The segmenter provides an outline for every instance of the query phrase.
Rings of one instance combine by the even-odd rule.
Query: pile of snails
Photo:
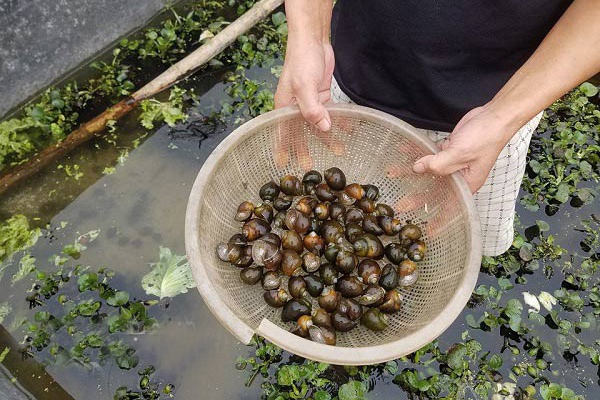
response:
[[[247,200],[240,204],[234,218],[242,223],[241,234],[234,234],[227,242],[218,243],[216,250],[219,259],[240,268],[240,279],[249,286],[261,282],[264,291],[264,300],[271,307],[282,308],[281,317],[283,322],[294,322],[293,333],[320,343],[335,345],[337,332],[347,332],[360,324],[374,331],[381,331],[388,327],[388,315],[401,310],[403,297],[399,289],[413,285],[418,279],[417,262],[423,260],[426,250],[421,229],[413,223],[402,223],[389,205],[378,203],[379,190],[375,185],[346,184],[346,176],[339,168],[333,167],[326,170],[323,175],[313,170],[306,173],[302,179],[290,175],[282,176],[278,184],[272,181],[261,186],[259,193],[262,203],[255,205]],[[392,237],[388,244],[384,246],[381,237]]]

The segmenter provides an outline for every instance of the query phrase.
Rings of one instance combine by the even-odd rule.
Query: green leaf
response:
[[[20,215],[15,215],[0,224],[0,263],[7,260],[10,261],[14,253],[20,251],[24,250],[34,245],[41,234],[39,228],[31,229],[27,219],[24,215],[18,214]]]
[[[0,323],[1,325],[7,315],[12,311],[12,306],[7,302],[3,302],[5,303],[0,303]]]
[[[108,304],[115,307],[124,305],[125,304],[129,301],[129,295],[127,292],[123,291],[118,291],[112,296],[107,299],[107,304]]]
[[[561,183],[558,187],[556,192],[554,196],[555,199],[561,203],[565,203],[568,201],[570,192],[569,185],[565,183]]]
[[[497,370],[502,367],[503,361],[500,355],[495,354],[491,356],[489,361],[488,363],[491,369],[492,368],[493,370]]]
[[[597,87],[593,84],[589,82],[585,82],[579,86],[579,91],[580,89],[582,93],[588,97],[593,97],[597,95],[598,93],[598,87]]]
[[[537,220],[536,223],[540,232],[545,232],[549,231],[550,227],[548,223],[545,221],[541,220]]]
[[[10,350],[10,348],[6,346],[0,355],[0,363],[2,363],[3,362],[5,358],[8,354]]]
[[[458,344],[448,352],[446,361],[449,367],[453,369],[462,369],[463,365],[463,361],[467,353],[467,347],[462,344]]]
[[[277,12],[272,15],[272,21],[275,26],[278,26],[286,22],[286,17],[284,13],[282,12]]]
[[[319,391],[315,392],[313,398],[314,396],[314,400],[331,400],[331,396],[328,392],[319,390],[321,391]]]
[[[19,270],[12,276],[11,283],[13,285],[24,278],[36,269],[35,265],[36,259],[28,254],[21,258],[20,263]]]
[[[154,295],[160,298],[173,297],[182,293],[186,293],[188,289],[196,286],[192,276],[191,269],[185,256],[179,256],[172,254],[171,250],[164,247],[160,247],[159,254],[159,262],[150,264],[152,271],[145,275],[142,279],[141,283],[143,288],[148,295]]]
[[[363,382],[352,380],[347,383],[340,386],[338,393],[339,400],[365,400],[366,388]]]

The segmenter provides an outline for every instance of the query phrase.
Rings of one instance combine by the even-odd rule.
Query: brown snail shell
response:
[[[340,293],[332,289],[325,289],[324,291],[318,299],[318,303],[320,307],[329,312],[333,312],[337,307],[340,301],[341,297]]]
[[[423,241],[419,240],[416,241],[412,243],[411,243],[407,250],[407,254],[410,259],[414,261],[420,261],[424,258],[426,250],[426,245]]]
[[[355,206],[362,210],[364,212],[368,214],[372,213],[375,211],[376,207],[374,201],[369,198],[365,196],[359,200],[356,201]]]
[[[334,330],[330,328],[324,326],[320,326],[312,325],[309,329],[309,336],[312,341],[323,344],[332,345],[336,345],[336,334]]]
[[[383,303],[378,307],[382,312],[390,314],[397,312],[401,309],[402,305],[403,297],[397,290],[393,289],[387,292],[384,298]]]
[[[305,281],[303,277],[299,276],[291,276],[288,282],[288,291],[290,295],[294,298],[302,298],[306,295],[307,291],[307,286]]]
[[[308,251],[319,255],[323,254],[325,247],[325,241],[314,231],[307,234],[303,239],[303,245]]]
[[[242,222],[248,220],[252,215],[254,210],[254,206],[251,202],[247,201],[243,201],[238,207],[234,218],[237,221]]]
[[[253,241],[261,237],[267,233],[271,231],[271,225],[263,219],[254,218],[244,223],[242,229],[242,233],[248,241]]]
[[[295,209],[291,209],[286,212],[285,224],[289,230],[292,230],[300,234],[305,234],[309,229],[311,225],[311,221],[307,216]]]
[[[391,263],[398,265],[404,259],[405,253],[405,248],[399,243],[389,243],[384,249],[385,255]]]
[[[422,235],[422,233],[421,229],[417,226],[413,224],[405,224],[401,229],[399,233],[399,237],[401,241],[405,239],[411,240],[412,241],[420,239]]]
[[[339,303],[337,310],[343,313],[348,316],[352,320],[356,320],[360,318],[363,312],[363,308],[358,302],[353,299],[347,298],[342,298]]]
[[[274,215],[274,211],[272,206],[268,204],[264,203],[254,208],[254,215],[258,218],[262,219],[270,223],[273,221]]]
[[[309,273],[315,272],[319,269],[321,265],[320,256],[314,253],[310,252],[306,252],[302,257],[302,265],[304,270]]]
[[[239,260],[242,255],[242,246],[235,244],[231,244],[222,242],[217,245],[216,250],[217,255],[220,260],[231,263],[235,263]]]
[[[364,259],[359,262],[357,269],[357,273],[364,283],[370,285],[377,284],[381,275],[381,269],[380,265],[376,261],[368,259]]]
[[[334,310],[331,315],[331,321],[333,326],[336,331],[343,332],[347,332],[351,330],[357,326],[359,321],[350,319],[348,316],[338,310]]]
[[[301,269],[302,263],[302,258],[295,251],[291,250],[283,250],[282,253],[283,258],[281,262],[281,269],[284,274],[291,277],[292,276],[297,275],[303,270]]]
[[[399,285],[403,287],[409,286],[413,284],[417,281],[418,277],[417,267],[415,263],[411,260],[403,260],[400,264],[398,268],[399,281]]]
[[[344,250],[340,250],[336,257],[336,263],[335,265],[337,270],[343,274],[348,274],[352,272],[356,266],[358,262],[358,258],[354,253]]]
[[[342,225],[336,221],[328,220],[323,222],[321,226],[320,233],[321,237],[325,240],[326,243],[337,243],[338,239],[344,236],[344,229]]]
[[[300,180],[296,177],[291,175],[286,175],[281,177],[279,186],[281,191],[286,195],[297,196],[302,194],[302,184]]]
[[[303,177],[302,182],[304,189],[305,194],[313,194],[317,185],[322,182],[322,177],[320,173],[314,170],[309,170],[311,171],[306,172]]]
[[[344,188],[344,191],[347,195],[356,200],[360,200],[361,199],[365,196],[366,192],[365,191],[361,185],[357,183],[352,183]]]
[[[273,227],[276,228],[280,229],[282,228],[286,228],[285,223],[286,212],[284,211],[279,211],[274,217],[273,223]]]
[[[395,266],[391,264],[386,264],[383,269],[381,275],[379,282],[379,285],[386,290],[391,290],[397,287],[399,283],[399,276],[397,270]]]
[[[281,245],[281,238],[277,234],[272,231],[272,232],[265,234],[261,239],[261,240],[274,244],[278,249]]]
[[[243,234],[239,233],[237,234],[232,235],[228,242],[228,244],[234,244],[243,246],[247,245],[247,240]]]
[[[344,224],[346,220],[346,208],[344,205],[337,202],[335,202],[330,205],[330,218],[339,222],[342,224]]]
[[[246,268],[245,268],[240,271],[240,277],[243,282],[249,285],[253,285],[261,281],[263,271],[262,267],[256,266],[251,266]]]
[[[326,183],[321,183],[316,186],[315,190],[315,194],[318,199],[322,202],[329,201],[327,202],[331,202],[336,201],[337,197],[336,195]]]
[[[277,289],[280,287],[281,283],[281,278],[279,272],[273,271],[268,271],[263,274],[261,281],[263,289],[269,291],[267,290],[272,290]]]
[[[385,234],[390,236],[398,234],[402,226],[401,221],[395,218],[388,216],[379,216],[377,218],[379,227],[382,229]]]
[[[347,210],[346,217],[346,223],[355,223],[362,224],[364,218],[364,214],[363,211],[357,208],[351,208]]]
[[[363,294],[357,297],[357,301],[362,305],[367,306],[378,306],[383,303],[386,293],[385,289],[378,285],[370,285],[364,290]]]
[[[260,239],[255,241],[252,245],[252,257],[255,263],[260,266],[265,266],[267,260],[271,260],[279,251],[279,247],[272,243]],[[271,269],[276,269],[274,268],[268,268]]]
[[[291,196],[290,196],[285,195],[278,197],[273,200],[273,207],[278,211],[285,211],[289,209],[293,202],[293,197]]]
[[[262,186],[259,191],[259,195],[262,200],[265,201],[275,201],[273,200],[279,196],[280,190],[279,186],[275,183],[275,182],[271,181]]]
[[[306,338],[309,336],[309,329],[313,324],[312,317],[307,315],[303,315],[298,318],[298,319],[295,326],[292,328],[291,332],[301,337]]]
[[[306,288],[308,293],[313,297],[317,297],[321,295],[323,291],[325,286],[323,280],[319,276],[312,274],[303,277],[306,284]]]
[[[283,289],[275,289],[264,292],[263,297],[265,301],[269,306],[273,307],[278,308],[282,307],[289,301],[290,297],[287,292]]]
[[[377,216],[383,216],[394,217],[395,212],[394,212],[393,208],[386,204],[382,203],[378,203],[375,208],[374,214]]]
[[[317,219],[323,221],[328,219],[330,215],[330,203],[328,202],[320,202],[315,206],[314,210],[314,214]]]
[[[328,285],[332,285],[336,283],[337,281],[338,276],[338,272],[335,267],[331,264],[327,263],[323,264],[322,264],[319,272],[324,284]]]
[[[337,255],[340,250],[339,245],[338,247],[335,243],[331,243],[326,246],[324,253],[324,258],[325,256],[326,260],[333,264],[335,264]]]
[[[335,286],[336,290],[344,297],[351,298],[361,295],[363,292],[363,285],[357,277],[349,275],[345,275],[339,278]]]
[[[345,206],[349,206],[353,205],[356,201],[355,199],[350,196],[346,193],[342,191],[342,192],[337,193],[337,202]]]
[[[295,209],[305,215],[309,215],[311,214],[318,203],[318,200],[314,198],[309,196],[305,196],[300,199],[295,205]]]
[[[285,304],[281,314],[281,318],[283,322],[288,322],[297,321],[302,315],[306,315],[310,316],[311,312],[311,306],[306,302],[300,299],[292,299]]]
[[[330,188],[337,191],[343,190],[346,185],[346,177],[342,170],[336,167],[332,167],[324,171],[324,177],[325,181]]]
[[[360,322],[366,327],[371,330],[376,331],[381,331],[388,327],[388,323],[387,316],[378,309],[376,308],[369,308],[362,316]]]
[[[331,317],[331,315],[325,310],[321,308],[318,308],[313,310],[312,315],[312,319],[314,324],[318,326],[323,326],[327,327],[332,328]]]
[[[361,224],[356,223],[352,222],[354,223],[348,223],[345,225],[346,231],[346,237],[350,243],[354,243],[360,236],[364,234],[364,231]]]
[[[379,223],[377,219],[378,218],[373,215],[365,215],[363,219],[362,227],[363,227],[364,232],[372,234],[379,236],[383,234],[384,233],[383,229],[379,226]]]
[[[362,257],[366,257],[374,259],[379,259],[383,258],[384,254],[384,247],[382,243],[377,236],[367,233],[359,237],[354,243],[354,249],[357,256]]]
[[[304,247],[302,238],[299,234],[292,230],[287,230],[282,233],[281,243],[282,241],[282,248],[286,250],[292,250],[297,253],[301,253]]]
[[[362,186],[365,191],[365,196],[373,201],[377,201],[378,200],[380,196],[378,187],[369,184],[367,185],[362,185]]]

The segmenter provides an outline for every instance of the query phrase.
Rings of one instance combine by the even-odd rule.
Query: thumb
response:
[[[316,87],[305,86],[297,91],[296,98],[302,114],[307,121],[311,124],[317,126],[320,131],[325,132],[331,128],[331,120],[329,114],[323,104],[319,100],[319,93]]]
[[[413,167],[413,172],[420,174],[425,173],[431,173],[437,175],[447,175],[464,168],[468,166],[468,164],[457,150],[448,147],[447,149],[434,155],[428,155],[416,161]]]

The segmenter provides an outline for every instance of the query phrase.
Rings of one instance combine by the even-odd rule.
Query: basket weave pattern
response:
[[[297,141],[306,141],[314,168],[320,172],[335,165],[345,172],[348,183],[375,184],[382,195],[379,201],[393,206],[399,202],[406,204],[417,202],[416,206],[396,210],[400,220],[411,220],[423,227],[424,239],[428,247],[425,259],[418,263],[419,279],[412,287],[400,290],[405,299],[401,311],[390,316],[388,328],[381,332],[373,332],[360,325],[351,331],[337,334],[337,347],[367,348],[388,343],[398,343],[398,350],[387,357],[347,360],[343,363],[366,363],[395,358],[416,349],[415,337],[421,337],[425,344],[444,330],[460,312],[474,286],[480,259],[477,221],[466,185],[456,176],[441,177],[413,174],[410,167],[416,159],[432,152],[432,144],[402,122],[379,112],[353,105],[328,106],[332,117],[331,136],[344,144],[345,152],[337,157],[304,121],[297,110],[282,110],[264,115],[239,128],[218,147],[203,168],[193,189],[186,219],[186,243],[195,278],[209,280],[198,286],[203,296],[218,296],[220,308],[226,307],[236,320],[231,324],[244,324],[252,331],[260,331],[259,327],[265,318],[287,331],[291,325],[281,322],[281,309],[272,308],[263,301],[261,285],[248,286],[239,279],[239,269],[219,260],[215,253],[216,244],[241,231],[241,224],[233,219],[237,206],[246,199],[259,204],[258,190],[265,183],[287,174],[301,177],[305,171],[300,168],[292,152],[291,162],[285,168],[277,168],[273,154],[276,137],[288,137]],[[290,333],[282,331],[276,337],[277,344],[285,349]],[[309,358],[340,363],[340,359],[330,359],[321,351]],[[392,165],[400,176],[391,179],[385,172]],[[323,346],[308,341],[307,349],[322,350]],[[222,311],[209,304],[214,314],[219,315]],[[229,319],[221,314],[220,319],[227,326]],[[297,148],[296,143],[287,143],[291,149]],[[455,295],[458,288],[462,288],[460,296]],[[385,237],[384,244],[394,239]],[[421,334],[429,328],[429,334]],[[235,333],[235,327],[228,326]]]

